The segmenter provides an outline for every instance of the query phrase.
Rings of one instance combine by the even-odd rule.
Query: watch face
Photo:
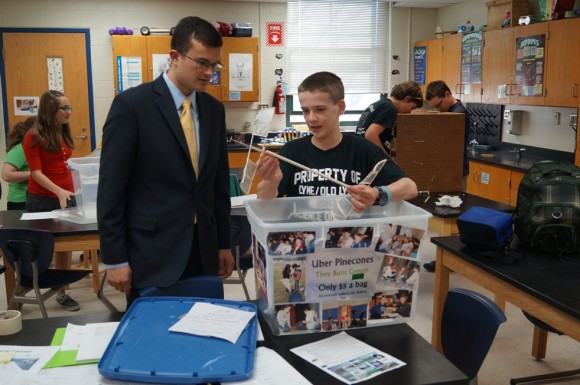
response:
[[[379,188],[379,205],[383,206],[386,205],[387,201],[387,195],[385,191],[381,188]]]

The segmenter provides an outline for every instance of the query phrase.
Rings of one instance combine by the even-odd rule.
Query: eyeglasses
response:
[[[72,112],[72,106],[68,105],[63,105],[65,106],[60,106],[57,108],[65,112],[70,113]]]
[[[222,70],[223,66],[220,62],[211,63],[205,60],[201,59],[195,59],[190,57],[184,53],[181,53],[183,56],[189,59],[195,63],[197,68],[203,68],[203,70],[211,69],[214,72],[218,71],[218,72]]]

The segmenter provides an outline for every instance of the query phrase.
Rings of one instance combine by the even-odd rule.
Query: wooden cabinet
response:
[[[463,102],[480,102],[481,84],[470,84],[470,93],[466,95],[466,85],[461,83],[462,38],[463,34],[457,34],[419,42],[414,45],[427,47],[426,76],[425,86],[421,87],[424,93],[429,83],[436,80],[443,80],[449,87],[452,93]]]
[[[492,29],[484,32],[481,84],[470,84],[470,93],[466,93],[466,84],[460,84],[462,35],[458,34],[442,38],[419,42],[417,45],[427,46],[427,60],[426,83],[440,79],[446,82],[455,96],[466,102],[477,102],[497,104],[539,105],[578,108],[580,103],[580,51],[576,49],[580,44],[580,18],[572,18],[501,29]],[[518,96],[518,88],[516,82],[516,58],[517,54],[516,39],[536,35],[545,35],[544,50],[538,49],[538,54],[544,57],[542,79],[535,79],[541,87],[541,96]]]
[[[507,169],[497,167],[477,162],[470,161],[470,174],[468,178],[467,185],[468,185],[467,192],[476,195],[506,204],[509,204],[510,198],[510,183],[511,171]]]
[[[460,56],[460,83],[458,96],[463,103],[469,102],[476,103],[481,102],[482,83],[481,82],[482,68],[483,40],[481,31],[474,33],[466,33],[461,36],[459,58]],[[479,79],[476,78],[479,72]],[[464,72],[464,65],[466,71]]]
[[[516,82],[516,57],[517,53],[516,40],[521,37],[541,35],[548,35],[548,22],[497,30],[485,31],[484,36],[483,69],[482,79],[483,83],[482,103],[537,105],[545,105],[545,96],[518,96],[518,90]],[[547,60],[546,54],[548,50],[547,41],[542,53],[538,49],[538,54],[544,54],[544,75],[540,82],[545,90],[546,82],[546,66]]]
[[[519,186],[523,177],[525,173],[516,171],[511,171],[510,188],[510,200],[509,204],[515,207],[517,203],[517,199]]]
[[[255,102],[259,101],[259,54],[258,52],[259,42],[258,38],[252,37],[234,37],[230,38],[224,38],[221,61],[224,67],[220,74],[219,84],[213,85],[209,85],[206,91],[222,101],[230,101]]]
[[[250,37],[224,37],[223,42],[221,63],[225,66],[220,73],[215,76],[219,83],[207,86],[206,92],[223,101],[239,101],[246,102],[259,101],[259,55],[258,50],[259,42],[258,38]],[[168,55],[170,50],[171,36],[136,36],[112,35],[113,51],[114,83],[116,95],[123,88],[119,74],[119,70],[123,64],[127,65],[127,60],[121,58],[135,58],[141,61],[141,72],[142,82],[152,81],[164,65],[162,57],[157,55]],[[136,65],[137,60],[133,60],[133,65]]]
[[[441,51],[442,55],[441,62],[441,78],[449,87],[456,97],[461,98],[462,89],[460,80],[461,70],[461,42],[462,34],[457,34],[441,38],[442,43],[442,47]]]
[[[579,97],[580,91],[580,52],[577,47],[580,47],[580,18],[568,19],[550,21],[549,26],[549,45],[547,66],[546,73],[546,88],[545,105],[578,108],[580,105]]]
[[[484,42],[482,66],[482,86],[483,90],[482,95],[482,103],[510,104],[510,94],[516,91],[512,90],[515,80],[513,70],[515,66],[515,51],[514,53],[515,40],[511,38],[513,29],[510,28],[506,30],[493,30],[484,32]]]
[[[520,38],[541,35],[545,35],[546,37],[543,55],[544,57],[544,70],[542,82],[542,96],[518,96],[517,87],[514,85],[514,92],[511,96],[510,104],[533,105],[545,105],[545,99],[544,97],[546,85],[546,65],[548,61],[547,54],[549,51],[549,44],[547,39],[548,33],[549,23],[544,22],[544,23],[531,24],[526,26],[521,26],[512,28],[513,32],[512,40],[513,40],[515,46],[517,38]],[[515,75],[517,63],[512,67],[513,73],[514,84],[515,82]],[[516,45],[512,54],[515,59],[518,48]],[[538,57],[541,54],[540,49],[537,50]]]
[[[415,47],[426,47],[426,58],[425,81],[425,85],[420,85],[424,94],[426,92],[426,88],[429,83],[433,81],[441,79],[441,75],[442,49],[442,39],[432,39],[430,40],[422,41],[415,43]]]
[[[517,201],[517,192],[522,178],[524,174],[522,172],[514,171],[505,168],[470,160],[470,174],[467,181],[467,192],[482,197],[513,206],[515,206]]]

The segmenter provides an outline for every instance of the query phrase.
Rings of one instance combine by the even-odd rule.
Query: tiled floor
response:
[[[523,317],[521,311],[508,303],[506,307],[507,322],[501,325],[490,351],[479,373],[478,385],[488,385],[509,384],[509,378],[527,376],[535,374],[580,368],[580,343],[566,336],[550,335],[548,340],[547,357],[541,361],[537,361],[530,355],[533,325]],[[431,336],[431,327],[434,275],[423,270],[420,275],[419,292],[416,313],[409,323],[419,334],[429,341]],[[108,311],[93,293],[90,281],[88,279],[72,286],[69,293],[82,305],[78,314],[103,313]],[[451,287],[464,287],[490,295],[486,290],[467,281],[458,275],[452,274]],[[240,284],[225,285],[226,299],[246,300]],[[120,310],[125,308],[124,296],[116,293],[108,284],[104,293]],[[47,306],[49,317],[61,316],[70,314],[59,306],[54,299],[49,299]],[[40,312],[34,305],[25,305],[22,311],[25,319],[41,317]],[[435,254],[435,246],[426,240],[421,243],[425,249],[421,251],[426,261]],[[3,276],[0,276],[0,309],[6,308]],[[247,280],[251,296],[255,299],[253,272],[249,272]],[[560,384],[580,384],[580,378],[577,378]]]

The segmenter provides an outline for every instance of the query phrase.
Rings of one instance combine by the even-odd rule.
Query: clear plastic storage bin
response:
[[[68,163],[71,169],[77,206],[76,207],[63,210],[55,210],[56,215],[62,219],[77,223],[95,223],[97,220],[97,203],[96,205],[99,174],[100,157],[95,156],[90,157],[76,158],[69,158]]]
[[[431,214],[407,202],[395,202],[383,207],[374,206],[363,213],[351,212],[347,218],[336,218],[334,208],[340,197],[316,197],[283,198],[267,200],[250,200],[245,202],[249,222],[252,227],[254,264],[259,307],[274,334],[285,334],[327,331],[404,322],[414,313],[421,266],[421,243],[426,232]]]

